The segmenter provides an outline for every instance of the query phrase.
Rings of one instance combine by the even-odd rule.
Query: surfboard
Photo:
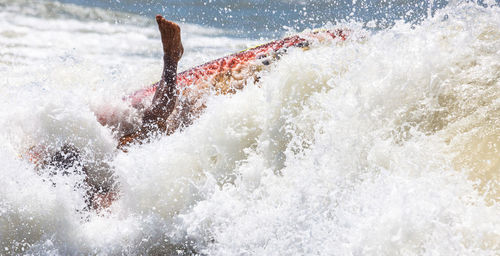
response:
[[[345,30],[319,30],[308,33],[287,37],[280,40],[273,41],[226,56],[203,64],[192,68],[177,74],[177,87],[186,94],[186,88],[196,88],[197,90],[212,89],[221,94],[235,93],[237,89],[242,89],[246,83],[246,79],[250,78],[267,66],[276,60],[290,48],[297,48],[308,49],[310,45],[318,41],[331,40],[336,39],[344,41],[348,34]],[[150,86],[137,91],[128,97],[133,107],[140,107],[144,99],[153,96],[159,84],[159,81]]]

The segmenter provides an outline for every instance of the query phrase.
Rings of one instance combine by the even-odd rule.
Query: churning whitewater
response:
[[[156,137],[151,143],[129,147],[128,153],[117,151],[115,134],[97,121],[96,115],[106,113],[110,118],[139,120],[139,115],[126,100],[126,96],[158,80],[161,73],[161,42],[153,21],[140,16],[60,3],[0,0],[0,175],[0,254],[163,254],[251,255],[500,255],[500,207],[499,203],[500,143],[500,8],[466,4],[454,4],[437,11],[418,25],[399,22],[389,28],[372,31],[356,22],[333,24],[328,29],[342,28],[350,31],[349,39],[313,45],[310,50],[292,49],[245,89],[233,95],[213,95],[208,98],[206,111],[190,126],[169,136]],[[56,149],[68,143],[76,146],[101,181],[118,187],[119,197],[107,210],[96,211],[85,209],[85,188],[80,185],[85,178],[81,173],[37,168],[25,156],[26,151],[37,144]],[[185,54],[180,63],[180,71],[260,42],[228,37],[226,31],[181,23]],[[117,16],[128,23],[114,23]]]

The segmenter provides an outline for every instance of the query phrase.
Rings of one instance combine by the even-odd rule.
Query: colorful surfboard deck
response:
[[[264,44],[224,57],[217,59],[195,67],[182,72],[177,75],[177,86],[182,92],[187,88],[196,88],[199,90],[212,89],[221,94],[234,93],[236,90],[244,88],[245,80],[253,76],[265,66],[269,65],[288,49],[294,47],[306,49],[315,41],[320,41],[336,39],[345,40],[347,35],[346,31],[340,30],[320,30],[309,33],[305,33],[301,35],[296,35]],[[144,99],[154,94],[159,83],[159,82],[136,92],[130,96],[131,104],[135,107],[140,106]]]

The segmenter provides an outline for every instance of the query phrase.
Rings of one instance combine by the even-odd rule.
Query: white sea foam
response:
[[[156,80],[161,69],[159,40],[154,23],[114,24],[107,20],[34,17],[9,11],[0,11],[0,109],[0,124],[4,131],[0,137],[0,254],[23,253],[62,255],[80,253],[148,254],[194,252],[210,255],[387,255],[496,255],[500,253],[500,226],[498,198],[500,125],[500,10],[496,7],[486,9],[470,4],[457,4],[436,13],[434,17],[413,28],[405,23],[372,34],[363,30],[356,24],[343,24],[354,32],[347,41],[314,46],[309,50],[292,49],[255,83],[233,96],[210,96],[204,114],[184,131],[130,149],[128,153],[116,152],[112,132],[97,122],[94,112],[116,109],[133,119],[135,114],[122,99],[124,95]],[[54,148],[69,142],[84,151],[87,158],[108,163],[119,181],[120,199],[105,213],[83,212],[85,191],[77,186],[85,178],[78,174],[52,176],[36,170],[22,155],[30,146],[41,143]],[[217,36],[217,30],[184,24],[184,68],[247,46],[247,41]],[[89,12],[88,8],[60,5],[80,12]]]

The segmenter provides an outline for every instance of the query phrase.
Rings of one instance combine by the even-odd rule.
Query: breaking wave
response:
[[[344,255],[385,254],[499,255],[500,251],[499,187],[500,159],[500,9],[495,6],[486,8],[473,4],[456,4],[437,11],[434,16],[417,25],[398,22],[390,28],[375,32],[366,31],[357,23],[337,24],[337,28],[347,28],[352,32],[348,41],[317,45],[307,51],[292,49],[260,77],[258,82],[233,95],[214,95],[209,98],[204,114],[189,127],[168,137],[161,137],[148,144],[132,146],[128,153],[117,152],[113,132],[98,123],[94,113],[115,109],[131,120],[138,116],[121,97],[157,80],[161,71],[161,50],[159,36],[153,24],[139,16],[131,16],[136,23],[123,24],[102,18],[112,15],[99,9],[52,3],[72,14],[31,14],[40,7],[24,4],[11,5],[0,12],[0,125],[3,129],[0,138],[0,253],[52,254],[59,255],[80,253],[133,254],[281,255],[296,254]],[[68,142],[81,149],[88,161],[108,166],[120,191],[120,198],[105,212],[85,211],[85,190],[77,185],[85,178],[78,174],[48,173],[36,168],[21,155],[29,148],[41,142],[56,148]],[[226,37],[218,29],[182,24],[185,53],[181,66],[185,68],[246,47],[257,42]]]

